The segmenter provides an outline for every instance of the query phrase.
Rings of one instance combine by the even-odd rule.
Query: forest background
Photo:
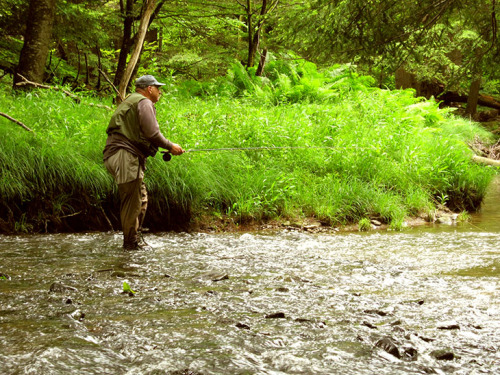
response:
[[[2,232],[118,229],[117,193],[101,162],[106,126],[113,108],[133,87],[133,77],[150,73],[168,84],[157,108],[162,132],[186,149],[233,147],[291,147],[243,152],[189,153],[166,164],[158,157],[150,161],[147,182],[151,200],[147,224],[156,230],[208,227],[215,221],[238,226],[252,222],[287,221],[313,217],[323,225],[365,224],[374,218],[399,230],[408,216],[433,216],[436,209],[446,207],[456,211],[477,210],[495,171],[472,162],[473,144],[493,144],[497,139],[476,123],[464,118],[494,120],[498,116],[500,83],[497,1],[424,0],[420,1],[244,0],[171,1],[165,0],[124,1],[0,0],[1,137],[0,158],[0,228]],[[14,124],[15,120],[33,131],[27,132]],[[60,90],[40,91],[41,84]]]

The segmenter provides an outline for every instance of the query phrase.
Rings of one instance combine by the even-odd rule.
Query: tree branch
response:
[[[79,97],[68,91],[60,88],[58,87],[45,85],[30,81],[20,74],[16,74],[24,80],[21,82],[17,82],[16,85],[21,86],[32,86],[37,88],[50,89],[57,91],[61,91],[73,99],[76,103],[81,104],[81,100]],[[91,106],[93,106],[110,110],[113,110],[109,106],[90,103],[82,103]]]
[[[77,96],[70,92],[66,90],[56,87],[45,85],[30,81],[19,73],[17,73],[17,76],[24,80],[21,82],[17,82],[16,85],[19,86],[32,86],[38,88],[48,89],[52,89],[56,91],[61,91],[68,96],[72,98],[75,102],[80,103],[81,100]]]
[[[25,129],[26,130],[32,132],[32,129],[31,129],[21,122],[15,119],[4,113],[0,112],[0,116],[2,116],[15,123],[19,125]]]
[[[110,85],[114,90],[119,97],[120,101],[123,101],[124,99],[119,91],[116,87],[110,80],[104,72],[99,68],[98,69],[99,71],[104,78]]]

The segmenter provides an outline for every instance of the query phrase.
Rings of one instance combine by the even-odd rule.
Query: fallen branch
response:
[[[60,219],[71,217],[81,214],[81,211],[74,213],[65,215],[63,216],[57,217]]]
[[[32,86],[37,88],[50,89],[57,91],[61,91],[68,96],[72,98],[75,102],[79,103],[82,101],[77,96],[70,92],[66,90],[57,87],[45,85],[30,81],[26,78],[20,74],[16,74],[24,80],[21,82],[16,83],[17,86]]]
[[[102,213],[104,216],[109,226],[111,231],[115,231],[114,230],[113,226],[110,220],[106,214],[102,206],[100,208]]]
[[[26,130],[32,132],[32,129],[31,129],[21,122],[15,119],[4,113],[0,112],[0,116],[2,116],[15,123],[19,125],[25,129]]]
[[[468,99],[468,95],[462,95],[458,93],[454,92],[447,92],[439,96],[438,95],[438,100],[442,100],[446,103],[455,102],[467,103]],[[492,96],[481,94],[479,94],[478,101],[479,105],[495,109],[500,109],[500,101]]]
[[[72,93],[66,90],[62,89],[58,87],[41,84],[34,82],[30,81],[23,76],[19,74],[17,75],[23,79],[23,81],[21,82],[16,83],[17,86],[32,86],[38,88],[49,89],[57,91],[61,91],[65,94],[73,99],[76,103],[81,104],[82,104],[81,100],[79,97]],[[82,103],[84,104],[101,108],[104,108],[108,110],[114,110],[110,107],[105,105],[96,104],[92,103]]]
[[[473,159],[474,161],[481,164],[485,164],[487,165],[500,167],[500,160],[496,160],[488,158],[475,155],[474,154]]]
[[[110,85],[114,90],[118,96],[120,100],[120,102],[124,100],[124,99],[119,91],[116,87],[107,76],[101,69],[98,69],[101,74],[104,78]]]

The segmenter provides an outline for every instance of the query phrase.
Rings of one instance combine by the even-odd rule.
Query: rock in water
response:
[[[73,287],[65,285],[59,282],[54,282],[50,287],[49,292],[54,293],[63,293],[69,291],[77,291],[77,289]]]
[[[435,350],[430,353],[431,357],[432,356],[438,360],[453,360],[455,357],[454,353],[451,351],[447,349],[442,349],[440,350]]]
[[[384,350],[395,357],[399,359],[401,358],[401,354],[400,354],[399,350],[392,340],[388,337],[384,337],[376,342],[375,346],[380,348]]]

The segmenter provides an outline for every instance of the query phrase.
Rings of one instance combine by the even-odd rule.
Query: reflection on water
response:
[[[72,372],[92,374],[395,374],[442,373],[466,374],[500,373],[500,306],[499,271],[500,237],[498,209],[498,185],[495,185],[482,212],[474,216],[473,223],[459,226],[411,229],[404,232],[382,232],[317,235],[296,232],[227,234],[159,234],[147,236],[155,251],[126,253],[120,249],[121,234],[97,233],[66,235],[0,236],[0,373],[66,374]],[[399,359],[375,345],[384,337],[389,338],[396,348]],[[122,292],[125,279],[136,293],[132,296]],[[439,359],[438,350],[448,354]]]
[[[488,192],[481,209],[478,213],[473,215],[473,219],[472,224],[476,224],[481,230],[488,231],[492,231],[496,232],[500,231],[500,178],[498,178],[490,185]]]

